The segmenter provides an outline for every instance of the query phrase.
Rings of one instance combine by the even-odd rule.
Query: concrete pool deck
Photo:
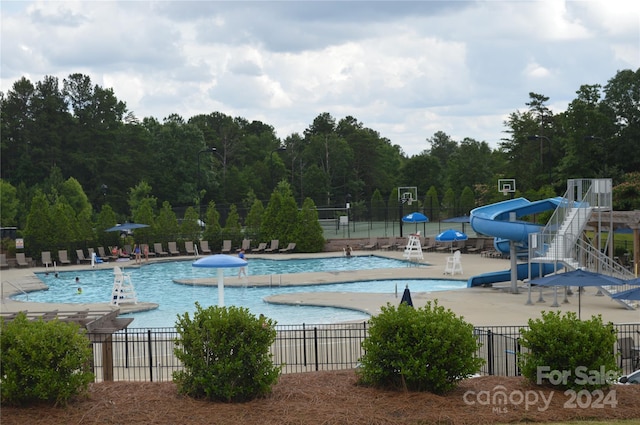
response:
[[[570,303],[563,303],[564,296],[562,290],[558,290],[558,307],[552,307],[554,300],[554,288],[546,288],[543,292],[544,303],[537,302],[541,293],[536,287],[530,295],[534,305],[526,305],[528,294],[526,285],[519,280],[519,293],[511,294],[509,282],[497,284],[490,288],[477,287],[450,291],[426,292],[412,292],[413,305],[420,308],[429,300],[437,299],[439,304],[453,311],[475,326],[492,325],[525,325],[530,318],[539,318],[542,311],[578,312],[578,293],[568,297]],[[482,257],[478,254],[462,254],[463,275],[452,276],[443,274],[448,253],[430,253],[425,253],[423,265],[389,269],[377,269],[354,271],[308,273],[262,276],[250,276],[246,278],[225,277],[225,286],[244,285],[250,286],[315,284],[386,279],[453,279],[466,281],[469,277],[483,273],[510,269],[509,260]],[[88,309],[97,311],[114,310],[118,308],[107,303],[68,303],[62,304],[15,301],[9,297],[22,291],[28,292],[47,288],[34,273],[46,271],[41,267],[3,269],[0,273],[2,291],[0,309],[4,314],[25,311],[42,313],[55,310],[62,312],[77,311]],[[398,289],[398,294],[331,292],[314,292],[276,295],[268,298],[269,302],[298,305],[328,306],[355,309],[374,315],[380,312],[380,308],[388,303],[395,305],[399,303],[404,287]],[[597,288],[586,288],[581,297],[581,318],[586,319],[599,314],[605,322],[622,323],[640,323],[640,311],[626,309],[608,296],[596,296]],[[252,258],[288,259],[332,257],[339,256],[337,251],[315,254],[269,254],[248,256],[249,265]],[[143,302],[136,304],[123,304],[119,307],[121,313],[137,312],[156,308],[158,304]],[[355,251],[354,255],[377,255],[391,258],[402,259],[402,251]],[[186,284],[218,285],[214,275],[211,279],[202,279],[182,282]],[[58,268],[59,271],[90,270],[90,265],[72,265]],[[150,263],[160,261],[190,260],[195,257],[169,257],[150,259]],[[137,267],[132,261],[117,265],[128,267]],[[99,268],[108,269],[117,263],[104,263]],[[129,326],[135,328],[135,321]]]

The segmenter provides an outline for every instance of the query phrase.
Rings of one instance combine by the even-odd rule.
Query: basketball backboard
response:
[[[516,191],[516,183],[515,179],[498,179],[498,191],[502,193],[505,197],[506,196],[510,193],[515,193]]]
[[[398,202],[406,203],[406,204],[410,205],[418,199],[417,187],[398,187]]]

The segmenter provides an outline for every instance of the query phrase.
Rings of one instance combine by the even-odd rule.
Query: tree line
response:
[[[271,124],[216,112],[184,118],[174,113],[161,120],[154,117],[138,118],[112,90],[93,83],[88,75],[72,74],[61,81],[50,75],[35,83],[23,76],[5,93],[0,93],[1,180],[15,189],[16,206],[5,211],[5,194],[3,189],[2,225],[23,228],[37,191],[42,189],[56,168],[63,180],[73,177],[85,192],[93,220],[106,204],[114,211],[118,223],[133,218],[128,193],[139,185],[149,185],[149,196],[159,200],[156,211],[167,201],[182,216],[190,206],[199,211],[213,201],[226,217],[233,204],[246,215],[256,199],[266,203],[279,182],[286,181],[299,208],[308,197],[317,206],[342,207],[349,200],[355,213],[366,219],[381,214],[379,204],[385,204],[387,216],[395,213],[398,186],[417,186],[420,208],[434,216],[467,214],[475,206],[502,199],[495,186],[498,178],[516,178],[518,193],[533,200],[564,193],[567,178],[614,178],[616,209],[640,208],[640,148],[640,70],[620,70],[603,86],[596,84],[581,86],[565,112],[555,114],[547,105],[549,97],[531,92],[525,110],[512,112],[504,122],[505,136],[496,149],[469,136],[458,142],[441,131],[426,139],[424,152],[408,157],[400,147],[351,116],[337,119],[327,112],[319,114],[305,130],[279,139]]]

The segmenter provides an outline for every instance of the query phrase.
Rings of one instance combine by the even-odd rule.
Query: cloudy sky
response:
[[[509,113],[526,109],[530,91],[550,97],[549,105],[556,113],[564,110],[582,84],[604,84],[620,70],[640,68],[640,2],[636,0],[576,1],[423,1],[395,2],[369,1],[260,1],[256,2],[182,1],[1,1],[1,90],[6,93],[23,75],[35,83],[48,74],[62,79],[75,72],[89,75],[94,83],[112,89],[138,118],[153,116],[161,120],[173,112],[186,118],[215,111],[272,124],[281,138],[307,128],[320,113],[328,112],[337,119],[351,115],[413,156],[430,147],[425,140],[441,130],[459,141],[467,136],[496,146],[504,135],[504,120]]]

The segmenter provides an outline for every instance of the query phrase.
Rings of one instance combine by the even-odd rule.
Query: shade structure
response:
[[[466,223],[470,223],[470,216],[461,216],[457,217],[454,217],[442,220],[442,222],[451,223],[462,223],[462,232],[465,232],[465,225]]]
[[[428,217],[423,214],[419,212],[414,212],[407,215],[402,218],[402,222],[409,223],[415,223],[415,230],[417,234],[418,228],[418,223],[425,223],[429,222],[429,221]]]
[[[598,287],[612,285],[622,285],[626,283],[624,280],[582,269],[572,271],[563,273],[559,273],[532,280],[530,285],[547,286],[559,286],[568,287],[572,286],[581,287]],[[580,319],[581,305],[581,291],[578,291],[578,314]]]
[[[629,300],[640,300],[640,285],[639,287],[619,292],[612,295],[612,298],[616,299]]]
[[[410,291],[407,284],[404,290],[403,295],[401,299],[401,304],[404,303],[411,307],[413,307],[413,304],[411,296]]]
[[[423,214],[419,212],[413,212],[403,217],[402,220],[403,222],[412,223],[422,223],[429,222],[429,221],[428,217]]]
[[[146,224],[132,223],[125,222],[127,223],[119,224],[117,225],[107,229],[104,231],[111,232],[125,232],[136,229],[149,227],[150,226]]]
[[[224,254],[216,254],[201,258],[192,263],[192,267],[211,268],[217,268],[218,304],[222,308],[224,305],[224,268],[235,268],[244,267],[247,265],[247,261],[238,257]]]
[[[443,242],[449,242],[464,241],[468,239],[468,236],[464,233],[454,229],[449,229],[442,232],[436,236],[436,241]]]

